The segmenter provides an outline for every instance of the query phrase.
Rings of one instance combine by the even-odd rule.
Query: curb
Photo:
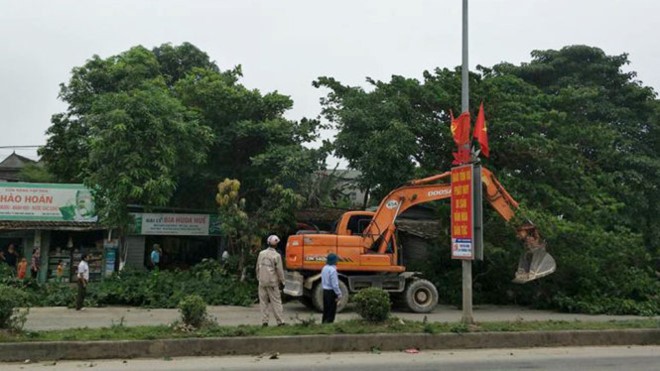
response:
[[[596,330],[538,332],[503,332],[452,334],[379,334],[357,335],[315,335],[293,336],[205,338],[114,341],[85,341],[0,343],[0,361],[18,361],[69,360],[151,358],[195,356],[253,355],[271,352],[288,353],[351,352],[371,351],[376,348],[382,351],[396,351],[412,348],[427,350],[493,348],[514,348],[582,346],[660,345],[660,329]]]

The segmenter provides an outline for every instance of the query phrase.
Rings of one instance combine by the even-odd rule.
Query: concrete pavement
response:
[[[266,369],[271,371],[284,370],[392,370],[458,370],[462,371],[479,370],[519,370],[528,369],[559,370],[619,370],[624,369],[628,371],[655,370],[660,363],[660,346],[627,346],[625,347],[577,347],[555,348],[446,350],[422,351],[416,354],[402,352],[358,353],[280,354],[276,359],[271,359],[269,354],[256,356],[193,357],[150,359],[119,360],[38,362],[29,364],[19,363],[0,363],[0,367],[5,371],[32,370],[75,370],[92,367],[97,371],[114,370],[200,370],[257,370]]]
[[[123,322],[124,326],[165,325],[170,324],[179,318],[178,309],[148,309],[132,307],[117,307],[87,308],[81,312],[63,307],[37,307],[31,309],[25,326],[26,330],[50,330],[87,327],[92,328],[106,327]],[[475,307],[474,314],[475,320],[479,322],[496,321],[543,321],[547,320],[564,321],[592,321],[631,320],[645,318],[637,316],[627,316],[591,315],[564,313],[542,310],[534,310],[522,307],[485,305]],[[257,325],[262,323],[258,305],[248,307],[220,306],[208,306],[209,314],[217,318],[219,324],[232,326],[242,324]],[[429,322],[458,322],[461,318],[461,310],[448,306],[438,306],[432,313],[423,314],[395,311],[394,316],[404,319],[421,321],[426,316]],[[289,323],[297,322],[296,317],[306,320],[313,316],[320,323],[321,316],[297,302],[285,303],[285,317]],[[336,320],[340,321],[360,317],[349,307],[346,311],[339,314]]]

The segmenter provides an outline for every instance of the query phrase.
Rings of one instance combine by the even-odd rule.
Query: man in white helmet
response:
[[[283,318],[283,311],[280,290],[280,286],[284,284],[284,276],[282,260],[280,255],[275,249],[280,240],[277,235],[270,235],[267,240],[267,248],[261,251],[257,259],[256,274],[259,284],[258,292],[259,294],[260,307],[262,315],[262,326],[268,326],[269,318],[269,308],[271,306],[278,326],[284,325]]]

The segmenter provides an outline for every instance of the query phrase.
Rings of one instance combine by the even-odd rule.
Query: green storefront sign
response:
[[[132,228],[132,233],[138,235],[161,235],[184,236],[220,236],[220,227],[219,216],[215,214],[183,214],[161,213],[133,213],[134,221]]]
[[[77,184],[6,183],[0,183],[0,220],[43,221],[63,221],[94,222],[98,220],[91,191],[83,185]]]

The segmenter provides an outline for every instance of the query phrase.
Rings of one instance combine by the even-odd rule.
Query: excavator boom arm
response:
[[[369,225],[362,234],[368,245],[376,248],[379,253],[385,252],[395,230],[395,222],[398,216],[411,207],[420,204],[438,200],[446,199],[451,197],[451,183],[435,183],[451,176],[449,171],[434,176],[412,181],[407,185],[398,188],[389,193],[382,201]],[[516,227],[517,236],[524,242],[525,252],[521,258],[514,282],[527,282],[554,272],[556,265],[554,260],[545,250],[545,244],[533,223],[527,221]],[[504,188],[491,171],[482,167],[482,182],[485,198],[500,216],[507,221],[512,221],[520,205],[513,198]]]

